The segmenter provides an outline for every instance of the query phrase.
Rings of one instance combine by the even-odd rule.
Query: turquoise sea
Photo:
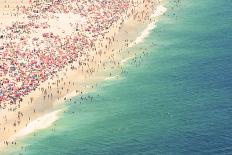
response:
[[[68,109],[51,127],[28,136],[20,141],[28,147],[14,151],[8,154],[41,155],[159,155],[217,154],[232,154],[232,0],[168,0],[165,5],[168,9],[167,13],[159,19],[157,26],[143,43],[136,46],[133,50],[145,49],[149,54],[136,61],[130,60],[124,68],[128,71],[120,76],[120,80],[104,81],[95,91],[84,95],[87,99],[83,101],[79,96],[73,98],[78,104],[66,103]]]

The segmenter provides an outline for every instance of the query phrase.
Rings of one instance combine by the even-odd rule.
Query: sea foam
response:
[[[136,38],[135,41],[132,42],[129,46],[129,47],[133,47],[135,45],[140,43],[144,41],[145,38],[147,38],[153,29],[156,28],[156,24],[157,20],[152,21],[149,25],[148,23],[148,26],[142,31],[141,35]],[[163,15],[167,10],[167,8],[163,7],[165,6],[159,5],[155,10],[153,14],[152,13],[151,18],[153,18]]]
[[[156,27],[155,23],[157,22],[154,21],[152,22],[148,25],[144,31],[142,31],[141,35],[136,38],[135,41],[132,42],[129,46],[129,47],[133,47],[135,45],[140,43],[144,41],[144,39],[148,37],[151,31],[152,30]]]
[[[114,80],[119,79],[119,75],[115,75],[117,76],[113,76],[105,78],[105,80]]]
[[[60,111],[63,111],[60,109],[55,111],[54,111],[44,115],[29,123],[26,127],[22,129],[16,134],[12,137],[11,136],[11,140],[14,140],[19,138],[30,134],[38,130],[44,129],[50,127],[57,119],[58,121]]]
[[[153,14],[152,13],[151,18],[157,17],[163,15],[167,10],[167,8],[161,5],[159,5],[155,10]]]
[[[121,61],[122,66],[123,65],[128,61],[133,58],[135,58],[133,56],[131,57],[126,58],[122,60]]]

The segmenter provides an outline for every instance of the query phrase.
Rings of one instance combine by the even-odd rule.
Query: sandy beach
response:
[[[38,129],[44,129],[40,125],[36,124],[36,119],[39,123],[39,119],[48,120],[48,124],[43,124],[45,128],[58,119],[56,115],[62,114],[65,109],[63,103],[67,100],[71,101],[73,96],[81,95],[87,92],[92,91],[97,87],[98,83],[107,79],[114,78],[119,73],[123,71],[123,65],[128,58],[135,57],[133,51],[127,53],[123,53],[126,49],[140,43],[148,35],[149,31],[155,27],[155,20],[166,11],[161,2],[159,1],[139,0],[137,5],[129,8],[126,13],[122,15],[120,19],[111,25],[103,38],[96,41],[90,51],[84,53],[83,60],[75,61],[67,65],[53,77],[43,82],[33,91],[26,96],[22,97],[22,101],[11,105],[7,104],[5,109],[1,109],[0,116],[0,140],[1,144],[0,147],[4,147],[17,145],[17,139],[33,132]],[[1,2],[1,9],[0,14],[1,18],[1,26],[4,25],[11,24],[10,20],[5,20],[7,19],[5,14],[9,9],[5,8],[4,2]],[[53,31],[59,31],[55,27]],[[12,2],[12,8],[15,8]],[[13,16],[11,20],[15,20]],[[64,34],[61,31],[60,35]],[[23,16],[18,19],[24,18]]]

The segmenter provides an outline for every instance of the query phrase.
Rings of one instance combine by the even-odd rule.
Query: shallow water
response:
[[[47,129],[40,131],[21,140],[27,146],[26,151],[14,151],[8,154],[14,154],[22,152],[27,155],[34,155],[93,154],[98,155],[131,154],[232,154],[232,122],[231,118],[232,114],[232,60],[232,28],[232,5],[230,0],[222,0],[218,1],[206,0],[182,0],[179,6],[172,0],[167,5],[168,11],[165,16],[161,18],[157,24],[157,27],[144,42],[134,47],[135,51],[145,47],[150,53],[149,55],[137,60],[135,64],[131,59],[126,66],[128,73],[124,73],[118,81],[114,79],[103,82],[96,91],[85,95],[86,96],[93,96],[93,100],[89,99],[83,102],[80,97],[73,98],[78,104],[70,103],[66,103],[69,108],[54,125]]]

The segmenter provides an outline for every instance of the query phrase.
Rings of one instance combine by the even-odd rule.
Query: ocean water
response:
[[[210,154],[232,154],[232,36],[232,0],[221,0],[217,1],[209,0],[168,0],[165,5],[168,9],[166,15],[160,18],[157,26],[143,42],[133,47],[134,51],[144,50],[150,54],[136,60],[130,60],[125,66],[126,72],[117,80],[108,80],[102,83],[96,91],[83,95],[88,99],[83,101],[80,97],[75,97],[71,103],[66,103],[67,109],[51,127],[41,130],[20,140],[27,147],[19,150],[13,150],[8,154],[43,155],[141,155],[151,155]]]

